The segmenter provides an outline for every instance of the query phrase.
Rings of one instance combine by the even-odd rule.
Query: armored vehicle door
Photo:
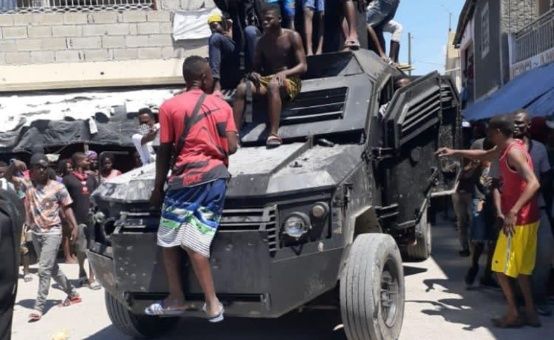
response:
[[[387,107],[383,119],[383,146],[372,150],[372,154],[384,182],[382,186],[383,206],[395,211],[392,224],[401,229],[415,225],[427,207],[430,197],[449,194],[455,187],[457,174],[459,170],[459,162],[454,159],[439,159],[434,154],[438,147],[443,146],[455,147],[459,145],[460,135],[460,116],[458,95],[450,80],[434,72],[424,77],[418,78],[405,87],[398,89]]]

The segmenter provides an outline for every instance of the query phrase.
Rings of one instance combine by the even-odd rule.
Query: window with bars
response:
[[[122,10],[145,9],[155,9],[155,4],[156,0],[0,0],[0,14],[13,13],[32,13],[55,12],[81,12],[107,10]]]

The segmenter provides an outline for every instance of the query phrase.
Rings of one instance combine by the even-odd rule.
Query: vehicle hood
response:
[[[360,161],[363,145],[311,146],[307,143],[293,143],[284,145],[275,149],[268,149],[264,147],[250,147],[240,148],[230,159],[229,171],[232,176],[229,182],[227,196],[229,198],[263,197],[269,195],[291,194],[315,189],[328,188],[335,186],[351,173]],[[141,201],[147,201],[154,186],[155,164],[150,164],[112,179],[100,185],[93,195],[95,200],[122,201],[126,202]]]

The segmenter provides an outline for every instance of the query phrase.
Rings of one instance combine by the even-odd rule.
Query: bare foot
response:
[[[498,328],[518,328],[522,327],[524,323],[523,322],[519,316],[519,315],[508,314],[501,318],[496,318],[491,320],[494,326]]]
[[[191,307],[191,305],[187,304],[185,300],[168,297],[164,300],[163,301],[163,305],[165,308],[179,310],[185,310]]]
[[[221,304],[219,300],[215,300],[217,301],[210,303],[206,303],[206,309],[208,316],[217,316],[221,311]]]

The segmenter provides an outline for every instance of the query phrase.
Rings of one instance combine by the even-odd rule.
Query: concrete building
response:
[[[467,0],[460,15],[457,29],[454,39],[454,46],[460,50],[462,77],[462,98],[467,105],[497,90],[516,76],[529,69],[554,61],[554,0]]]
[[[460,57],[460,53],[459,49],[455,48],[454,44],[453,44],[456,32],[450,31],[448,33],[448,39],[446,51],[445,74],[449,76],[453,79],[454,83],[460,92],[462,87],[461,62]]]
[[[15,91],[39,89],[110,86],[182,83],[181,64],[185,56],[194,54],[207,55],[207,39],[177,41],[173,40],[173,18],[176,11],[195,10],[201,8],[211,8],[215,6],[211,0],[91,0],[87,1],[63,0],[0,0],[0,91]]]

